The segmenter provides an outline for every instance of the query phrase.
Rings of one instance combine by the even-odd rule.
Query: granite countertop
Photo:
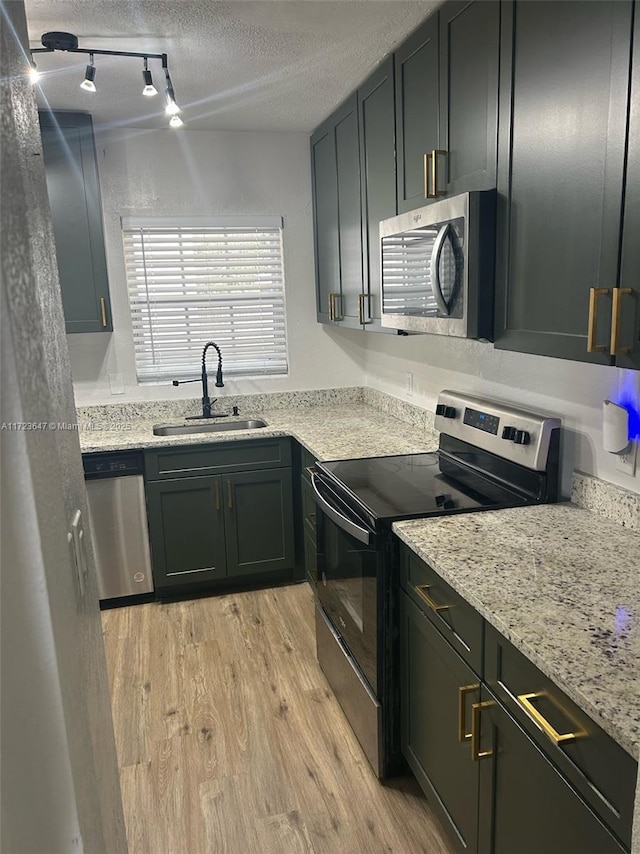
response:
[[[439,574],[637,760],[640,753],[640,586],[638,582],[640,534],[571,503],[502,510],[396,523],[392,530]]]
[[[438,446],[437,433],[413,426],[364,403],[349,403],[340,405],[318,406],[241,412],[240,419],[259,417],[268,423],[266,428],[248,430],[166,437],[154,436],[152,430],[155,423],[201,423],[197,421],[183,422],[178,418],[164,419],[156,417],[152,420],[123,419],[120,423],[96,420],[92,422],[79,418],[81,452],[109,451],[267,438],[281,436],[292,436],[300,442],[318,459],[338,459],[431,451]],[[220,422],[235,420],[231,417],[215,419]]]

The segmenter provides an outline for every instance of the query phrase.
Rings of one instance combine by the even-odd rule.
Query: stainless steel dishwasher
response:
[[[127,597],[125,604],[134,601],[143,601],[153,598],[153,589],[143,473],[143,454],[137,451],[83,454],[83,462],[91,523],[96,550],[99,598],[102,606],[120,604],[119,600]]]

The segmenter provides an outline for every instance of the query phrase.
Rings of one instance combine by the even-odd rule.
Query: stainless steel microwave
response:
[[[381,264],[381,326],[413,332],[492,340],[493,334],[496,193],[492,190],[465,193],[380,222]]]

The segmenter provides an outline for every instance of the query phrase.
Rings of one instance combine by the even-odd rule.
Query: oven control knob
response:
[[[437,404],[436,409],[436,415],[451,419],[456,418],[457,412],[455,407],[449,406],[442,404]]]
[[[516,428],[509,426],[504,426],[502,434],[502,439],[510,440],[514,440],[516,433]]]
[[[517,444],[524,445],[528,445],[530,441],[530,435],[528,431],[522,430],[515,430],[514,442]]]

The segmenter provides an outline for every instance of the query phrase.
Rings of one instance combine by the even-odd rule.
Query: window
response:
[[[195,377],[199,371],[202,350],[207,341],[214,340],[221,349],[224,372],[229,376],[269,375],[286,374],[288,370],[285,319],[284,277],[282,255],[282,220],[276,217],[205,219],[161,218],[122,218],[126,272],[133,329],[136,369],[139,383]]]

